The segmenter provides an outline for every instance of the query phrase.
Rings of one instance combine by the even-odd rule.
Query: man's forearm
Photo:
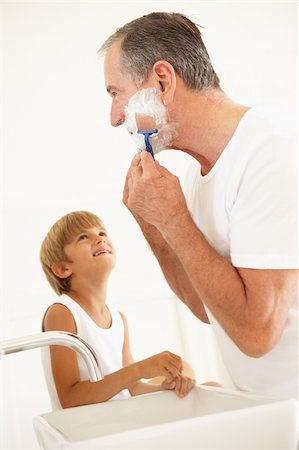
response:
[[[209,321],[202,302],[192,285],[180,261],[175,254],[158,229],[152,225],[144,221],[139,216],[134,216],[142,231],[144,236],[157,259],[164,275],[171,289],[179,299],[185,303],[197,318],[206,323],[209,323]]]

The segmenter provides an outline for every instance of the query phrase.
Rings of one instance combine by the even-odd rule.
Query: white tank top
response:
[[[55,303],[62,304],[67,307],[73,316],[77,331],[76,334],[91,346],[99,362],[103,377],[122,368],[122,354],[124,339],[124,326],[122,318],[119,312],[111,305],[106,304],[111,314],[112,322],[111,327],[107,329],[99,327],[84,310],[79,304],[66,295],[61,295]],[[45,347],[41,349],[43,367],[53,410],[62,409],[57,393],[51,367],[50,348]],[[79,368],[81,382],[90,379],[87,367],[82,357],[76,352]],[[131,397],[129,392],[126,388],[110,399],[113,400]]]

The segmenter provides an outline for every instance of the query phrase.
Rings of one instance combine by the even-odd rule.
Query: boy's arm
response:
[[[133,396],[165,390],[174,390],[178,396],[183,397],[195,386],[195,374],[192,367],[184,361],[182,361],[182,372],[176,378],[169,381],[163,376],[158,376],[145,382],[139,380],[129,387],[130,394]],[[124,324],[124,334],[123,357],[123,367],[134,364],[134,360],[131,353],[129,337],[129,331],[126,318],[122,312],[121,314]]]
[[[148,393],[155,392],[162,390],[161,386],[162,382],[165,378],[161,376],[161,381],[157,382],[159,383],[152,384],[139,380],[134,383],[128,388],[131,395],[134,396]],[[123,356],[123,367],[127,367],[133,364],[134,362],[130,347],[129,333],[127,321],[125,315],[122,313],[120,313],[124,324],[124,333]],[[153,380],[148,380],[151,381]]]
[[[51,346],[50,348],[52,371],[58,396],[62,407],[65,408],[87,404],[102,402],[108,400],[124,389],[129,388],[140,379],[145,378],[150,378],[160,375],[167,377],[171,380],[180,373],[182,364],[180,357],[169,352],[163,352],[159,354],[130,365],[106,376],[101,380],[97,382],[81,381],[79,371],[76,354],[73,350],[60,346]],[[73,317],[69,310],[64,306],[59,304],[55,304],[49,308],[46,314],[44,322],[45,331],[51,331],[58,330],[71,332],[76,334],[77,332]]]

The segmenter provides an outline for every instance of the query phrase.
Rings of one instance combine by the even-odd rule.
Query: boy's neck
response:
[[[109,310],[106,305],[106,290],[107,289],[95,292],[86,291],[82,292],[75,290],[71,290],[66,294],[81,306],[81,307],[90,317],[98,326],[105,329],[110,328],[112,321],[111,315]]]
[[[106,296],[107,290],[108,289],[104,288],[103,289],[94,291],[95,290],[83,290],[73,289],[69,291],[67,295],[71,297],[74,300],[81,305],[83,304],[96,307],[104,307],[106,303]]]

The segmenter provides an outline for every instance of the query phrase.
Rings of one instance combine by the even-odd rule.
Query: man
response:
[[[175,293],[201,321],[211,324],[216,334],[225,364],[237,388],[251,392],[258,392],[282,398],[298,397],[298,285],[296,163],[295,141],[287,129],[265,112],[235,103],[222,90],[197,26],[184,16],[176,13],[151,13],[127,24],[118,30],[105,42],[100,51],[105,53],[105,69],[106,87],[112,98],[111,125],[117,126],[128,122],[130,107],[135,104],[135,125],[129,129],[134,134],[142,128],[157,128],[156,142],[163,133],[165,121],[153,120],[156,116],[148,110],[151,121],[147,123],[145,97],[141,100],[143,93],[149,92],[165,108],[167,120],[173,131],[166,147],[183,151],[195,158],[188,174],[185,196],[177,178],[145,152],[138,153],[133,160],[126,179],[123,200],[138,222],[157,259],[170,286]]]

